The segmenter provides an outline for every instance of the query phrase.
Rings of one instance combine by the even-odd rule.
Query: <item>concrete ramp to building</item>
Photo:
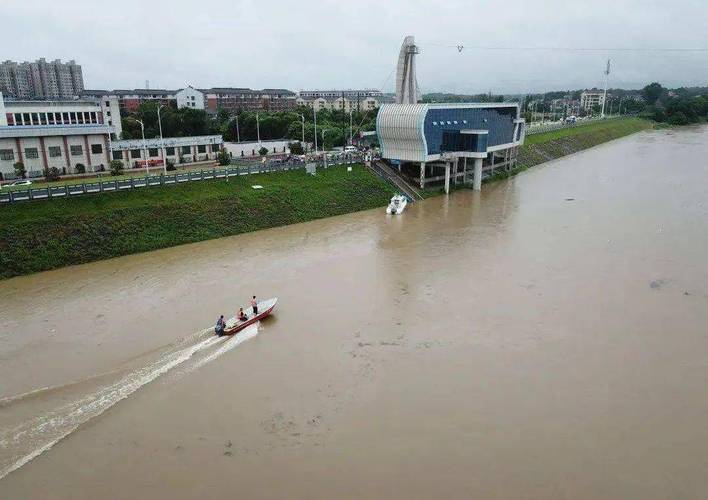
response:
[[[370,169],[377,175],[397,188],[400,192],[408,197],[413,202],[424,199],[423,197],[418,189],[405,180],[396,170],[388,165],[384,161],[376,160],[371,162]]]

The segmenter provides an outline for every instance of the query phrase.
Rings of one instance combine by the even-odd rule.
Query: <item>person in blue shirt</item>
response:
[[[218,320],[217,320],[215,328],[215,332],[217,336],[222,336],[224,333],[225,325],[226,323],[222,314]]]

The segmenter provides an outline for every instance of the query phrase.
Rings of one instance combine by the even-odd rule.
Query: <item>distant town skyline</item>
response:
[[[671,49],[708,49],[703,23],[708,11],[706,3],[690,0],[663,3],[634,0],[592,2],[593,9],[570,2],[551,0],[541,10],[520,0],[510,0],[501,9],[498,3],[483,1],[473,8],[465,1],[407,3],[398,1],[382,4],[364,0],[353,9],[333,4],[294,5],[280,1],[246,1],[206,0],[192,13],[163,0],[148,3],[126,0],[108,16],[95,16],[95,4],[86,0],[69,0],[60,4],[43,0],[8,0],[3,6],[5,38],[19,41],[1,58],[19,61],[40,59],[76,60],[83,68],[85,87],[102,89],[143,88],[148,80],[151,88],[179,89],[189,85],[199,88],[223,87],[282,88],[293,90],[332,88],[374,88],[389,92],[394,90],[396,61],[403,36],[414,35],[421,51],[417,63],[421,92],[485,93],[515,94],[553,90],[601,87],[606,58],[614,60],[609,87],[639,88],[654,80],[670,87],[708,85],[708,51]]]

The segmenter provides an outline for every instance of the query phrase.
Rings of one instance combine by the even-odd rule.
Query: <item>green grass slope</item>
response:
[[[303,170],[245,176],[236,179],[195,182],[180,185],[138,189],[121,192],[46,201],[22,202],[0,207],[0,279],[8,277],[156,249],[363,210],[385,205],[392,194],[392,188],[362,166],[355,166],[350,173],[343,166],[318,171],[317,176],[307,176]],[[261,184],[264,189],[254,190],[251,185]]]

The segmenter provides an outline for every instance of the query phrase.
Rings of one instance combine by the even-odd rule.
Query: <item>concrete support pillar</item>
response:
[[[449,195],[450,181],[450,173],[452,162],[453,161],[449,161],[445,163],[445,193]]]
[[[467,184],[468,182],[467,163],[467,157],[464,157],[463,160],[463,184]]]
[[[420,188],[423,189],[425,188],[425,162],[421,162],[420,165]]]
[[[481,191],[482,172],[483,160],[482,158],[475,158],[474,166],[474,170],[473,189],[476,191]]]

